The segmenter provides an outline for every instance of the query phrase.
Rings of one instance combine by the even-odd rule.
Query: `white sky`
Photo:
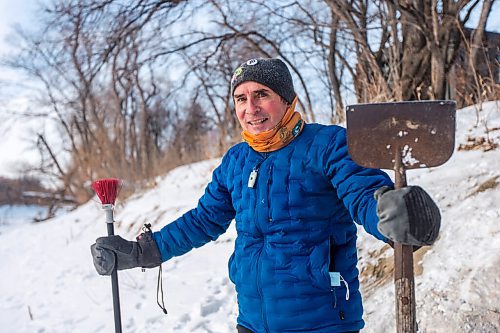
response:
[[[36,8],[40,2],[39,0],[18,0],[14,1],[6,0],[0,0],[0,53],[3,54],[8,47],[6,39],[13,26],[17,24],[25,25],[29,26],[29,21],[34,21]]]
[[[17,174],[16,169],[23,163],[28,163],[37,161],[37,156],[32,150],[32,146],[28,143],[31,133],[30,128],[35,122],[14,119],[5,109],[10,110],[24,108],[27,103],[27,99],[20,90],[15,95],[10,91],[6,91],[5,87],[2,83],[12,83],[20,80],[15,72],[0,67],[0,103],[2,103],[2,113],[0,113],[0,153],[2,157],[0,164],[0,175],[13,176]],[[30,21],[34,17],[34,11],[38,2],[37,0],[18,0],[14,1],[0,0],[0,57],[9,52],[9,48],[8,37],[15,25],[28,25]]]

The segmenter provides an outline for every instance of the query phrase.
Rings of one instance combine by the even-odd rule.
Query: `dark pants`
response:
[[[237,325],[237,333],[253,333],[253,332],[246,328],[240,325]],[[351,332],[343,332],[346,333],[359,333],[359,331],[353,331]]]
[[[246,328],[240,325],[237,325],[236,328],[237,328],[237,332],[240,333],[253,333],[253,332]]]

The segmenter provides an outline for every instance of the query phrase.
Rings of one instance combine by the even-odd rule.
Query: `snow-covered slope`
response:
[[[500,149],[484,152],[480,150],[456,151],[450,161],[438,168],[408,172],[408,183],[424,186],[438,202],[443,212],[442,232],[439,240],[432,248],[421,251],[417,258],[419,274],[416,278],[417,316],[421,332],[496,332],[500,330],[500,223]],[[97,202],[92,201],[74,211],[45,222],[35,223],[11,223],[0,227],[0,275],[0,325],[2,332],[110,332],[114,331],[110,278],[98,276],[93,267],[89,248],[96,238],[106,234],[103,212]],[[216,241],[163,264],[163,285],[168,316],[156,306],[157,268],[143,272],[138,269],[119,272],[123,332],[162,332],[231,333],[235,331],[237,307],[234,288],[227,276],[227,261],[233,249],[235,231],[233,226]],[[159,181],[154,189],[134,196],[116,206],[116,232],[129,240],[137,236],[144,221],[151,222],[156,230],[195,205],[219,160],[211,160],[175,169]],[[366,333],[394,332],[393,287],[390,272],[392,251],[360,229],[359,247],[360,265],[364,282]],[[468,108],[457,112],[457,144],[467,143],[467,136],[484,136],[484,123],[475,128],[471,126],[476,118],[474,108]],[[480,114],[481,121],[488,120],[487,126],[491,129],[500,127],[500,104],[492,102]],[[496,129],[489,135],[500,143],[500,129]],[[377,277],[385,271],[386,277]]]

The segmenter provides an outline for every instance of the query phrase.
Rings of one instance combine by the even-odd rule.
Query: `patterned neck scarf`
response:
[[[256,134],[252,134],[244,130],[242,133],[242,139],[246,142],[255,150],[259,152],[270,152],[278,150],[285,146],[300,134],[304,126],[304,122],[301,117],[300,113],[296,112],[295,107],[297,102],[297,98],[296,96],[291,105],[285,113],[281,121],[273,128],[267,131]]]

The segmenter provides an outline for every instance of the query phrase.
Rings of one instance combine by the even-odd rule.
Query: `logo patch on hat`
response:
[[[243,68],[242,67],[238,67],[235,71],[231,79],[231,82],[234,82],[237,78],[238,76],[242,74],[243,70]]]
[[[246,64],[246,65],[251,66],[255,65],[259,62],[258,61],[257,59],[251,59],[247,61]]]

